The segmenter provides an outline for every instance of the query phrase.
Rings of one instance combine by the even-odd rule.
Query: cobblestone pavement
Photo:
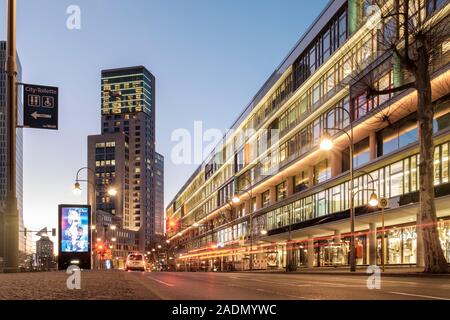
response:
[[[153,293],[141,285],[138,279],[129,273],[117,271],[93,271],[87,270],[81,272],[81,290],[71,290],[67,289],[66,281],[69,275],[63,271],[55,272],[43,272],[11,274],[0,274],[0,300],[15,300],[19,299],[34,300],[76,300],[80,299],[111,300],[128,300],[159,299]]]
[[[195,273],[183,272],[174,273],[164,272],[88,271],[81,272],[81,290],[68,290],[66,283],[68,276],[65,272],[24,273],[16,274],[0,274],[0,299],[79,300],[187,300],[258,300],[289,299],[300,300],[333,299],[356,300],[360,299],[401,300],[407,299],[450,300],[450,279],[430,277],[387,277],[381,276],[378,288],[368,288],[367,278],[360,275],[297,274],[241,273],[213,273],[199,272]]]

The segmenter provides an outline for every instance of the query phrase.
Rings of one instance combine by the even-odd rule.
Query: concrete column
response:
[[[288,197],[294,194],[294,178],[293,176],[289,176],[286,181],[287,189],[287,197]]]
[[[271,186],[269,190],[270,190],[269,194],[270,200],[270,205],[274,204],[275,202],[276,204],[276,186]]]
[[[369,232],[368,236],[369,252],[369,265],[377,265],[377,228],[376,223],[370,223],[369,226],[370,231]]]
[[[312,236],[308,236],[307,249],[307,267],[309,268],[313,268],[314,266],[314,241]]]
[[[334,244],[340,244],[341,242],[341,232],[339,230],[335,230],[333,241],[334,241]]]
[[[286,263],[286,271],[291,272],[297,270],[297,266],[296,255],[297,246],[292,242],[287,242],[286,247],[287,250],[286,255],[287,260]]]
[[[336,150],[332,150],[331,152],[330,150],[330,159],[331,175],[333,178],[340,174],[342,171],[342,154],[341,152]]]
[[[309,187],[312,187],[314,184],[314,168],[313,166],[309,166],[308,169],[308,181]]]
[[[245,215],[249,215],[247,214],[251,213],[251,200],[253,199],[249,199],[245,201]]]
[[[370,156],[370,160],[372,160],[376,159],[377,155],[377,148],[376,133],[375,131],[371,131],[369,134],[369,146]]]
[[[262,199],[261,194],[257,194],[255,195],[256,201],[256,211],[260,209],[261,209],[262,205]]]

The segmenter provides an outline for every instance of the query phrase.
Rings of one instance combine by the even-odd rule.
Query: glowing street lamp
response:
[[[234,195],[232,199],[232,203],[236,204],[240,203],[241,199],[238,197],[240,196]]]
[[[377,195],[374,193],[372,193],[369,200],[368,204],[372,207],[377,207],[379,202]]]
[[[73,193],[76,195],[80,195],[82,192],[81,186],[79,182],[77,182],[74,184]]]
[[[328,151],[332,149],[334,145],[333,141],[332,141],[331,137],[328,133],[324,133],[321,140],[320,144],[320,148],[323,150]]]
[[[110,188],[109,188],[107,192],[108,194],[108,195],[112,196],[116,196],[118,192],[117,189],[116,189],[112,187]]]

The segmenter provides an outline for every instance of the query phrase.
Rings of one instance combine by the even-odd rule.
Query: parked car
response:
[[[132,253],[127,256],[127,257],[125,265],[125,271],[131,270],[135,270],[146,271],[146,263],[144,255],[140,253]]]

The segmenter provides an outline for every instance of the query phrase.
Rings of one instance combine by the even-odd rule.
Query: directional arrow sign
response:
[[[58,130],[58,88],[56,87],[43,86],[39,85],[23,84],[23,95],[24,127],[43,129],[47,129]]]
[[[40,114],[35,111],[35,112],[30,115],[35,119],[42,118],[51,119],[52,117],[51,115],[47,114]]]

